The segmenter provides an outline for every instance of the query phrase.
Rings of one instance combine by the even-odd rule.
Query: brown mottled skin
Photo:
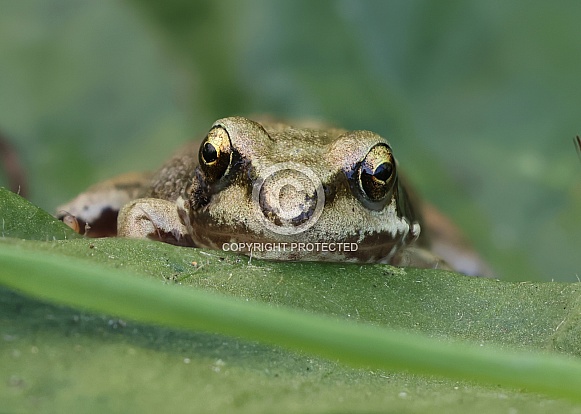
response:
[[[407,191],[387,140],[369,131],[349,131],[331,128],[322,129],[294,127],[280,123],[258,123],[242,117],[231,117],[216,121],[201,145],[189,144],[151,176],[134,176],[134,186],[125,184],[131,191],[124,197],[118,178],[94,187],[60,208],[94,228],[99,209],[92,210],[96,200],[110,211],[119,212],[117,231],[119,236],[149,238],[182,245],[220,249],[235,243],[255,243],[246,252],[255,257],[279,260],[308,260],[388,263],[403,266],[451,268],[472,275],[489,275],[490,271],[453,225],[431,207],[420,202]],[[289,245],[305,243],[318,247],[310,251],[297,249],[271,251],[261,250],[260,246],[278,244]],[[350,248],[331,251],[323,245],[336,246],[350,242]]]

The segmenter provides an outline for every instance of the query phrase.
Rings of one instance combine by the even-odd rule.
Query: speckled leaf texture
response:
[[[82,410],[92,412],[137,412],[165,410],[184,413],[194,406],[205,412],[237,411],[242,412],[308,412],[350,411],[425,412],[432,409],[455,413],[471,409],[492,413],[513,408],[530,412],[546,412],[547,407],[562,412],[575,412],[575,395],[581,375],[579,340],[579,284],[554,283],[521,283],[472,278],[448,272],[399,269],[384,265],[358,265],[265,262],[216,251],[182,248],[154,242],[117,239],[88,239],[65,236],[67,228],[13,193],[4,190],[0,192],[1,215],[10,234],[5,234],[0,245],[1,314],[0,319],[1,398],[7,411],[68,412]],[[501,364],[492,380],[486,368]],[[553,386],[560,381],[567,383],[562,390]],[[526,370],[538,365],[541,373]],[[510,374],[502,377],[502,365]]]

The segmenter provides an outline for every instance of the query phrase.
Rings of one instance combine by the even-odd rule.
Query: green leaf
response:
[[[378,410],[388,404],[401,410],[420,411],[425,404],[450,412],[460,400],[472,400],[475,408],[484,403],[493,412],[512,405],[534,413],[540,400],[563,412],[573,406],[563,401],[549,401],[533,394],[519,394],[514,388],[578,400],[581,360],[556,355],[555,351],[579,355],[579,285],[512,283],[466,277],[447,272],[400,269],[382,265],[364,266],[339,264],[262,262],[222,252],[189,249],[145,241],[114,239],[83,239],[46,242],[5,240],[0,250],[0,280],[8,286],[39,298],[111,315],[101,316],[43,303],[0,289],[1,318],[0,361],[5,377],[0,396],[10,410],[56,407],[60,411],[78,411],[89,402],[95,411],[145,411],[154,407],[180,411],[197,405],[209,411],[238,410],[251,412],[268,409],[276,402],[281,411]],[[35,210],[25,201],[2,190],[0,199],[13,199],[15,210]],[[429,374],[450,380],[438,380],[412,373]],[[502,391],[489,385],[503,385]]]
[[[38,240],[55,240],[75,238],[78,235],[72,229],[50,215],[46,212],[34,206],[18,195],[11,192],[0,186],[0,213],[2,237],[20,238]]]
[[[581,385],[581,361],[528,353],[519,354],[443,342],[424,336],[380,329],[369,325],[341,322],[306,313],[282,308],[274,309],[267,306],[236,301],[200,291],[162,287],[156,282],[142,280],[115,270],[104,271],[100,266],[90,267],[85,263],[70,259],[65,261],[51,254],[35,252],[35,261],[26,260],[31,252],[5,245],[0,254],[3,269],[0,273],[0,281],[20,291],[55,302],[169,327],[226,334],[264,342],[337,360],[350,365],[374,369],[401,370],[450,377],[454,379],[471,379],[484,383],[509,385],[581,401],[578,390]],[[419,282],[407,276],[407,282]],[[374,274],[378,269],[370,269]]]

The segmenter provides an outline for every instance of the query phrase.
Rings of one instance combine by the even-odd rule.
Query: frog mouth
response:
[[[261,259],[276,260],[337,262],[341,261],[365,263],[379,262],[386,258],[390,258],[397,249],[401,241],[384,239],[377,243],[369,240],[361,242],[356,235],[345,240],[310,240],[299,235],[288,237],[260,237],[254,234],[246,234],[218,228],[209,229],[200,227],[194,230],[195,247],[207,248],[244,254]]]

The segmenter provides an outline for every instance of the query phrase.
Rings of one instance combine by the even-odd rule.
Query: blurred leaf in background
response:
[[[19,149],[31,181],[31,200],[49,211],[93,182],[124,171],[155,168],[183,142],[204,132],[215,118],[237,114],[269,113],[288,118],[320,118],[347,128],[371,129],[389,138],[403,167],[422,193],[461,225],[503,278],[576,280],[579,272],[576,254],[581,243],[581,224],[576,214],[581,208],[581,168],[571,140],[579,131],[581,48],[577,27],[581,17],[581,3],[570,1],[549,2],[409,1],[220,1],[151,0],[84,2],[69,0],[0,2],[0,128]]]

